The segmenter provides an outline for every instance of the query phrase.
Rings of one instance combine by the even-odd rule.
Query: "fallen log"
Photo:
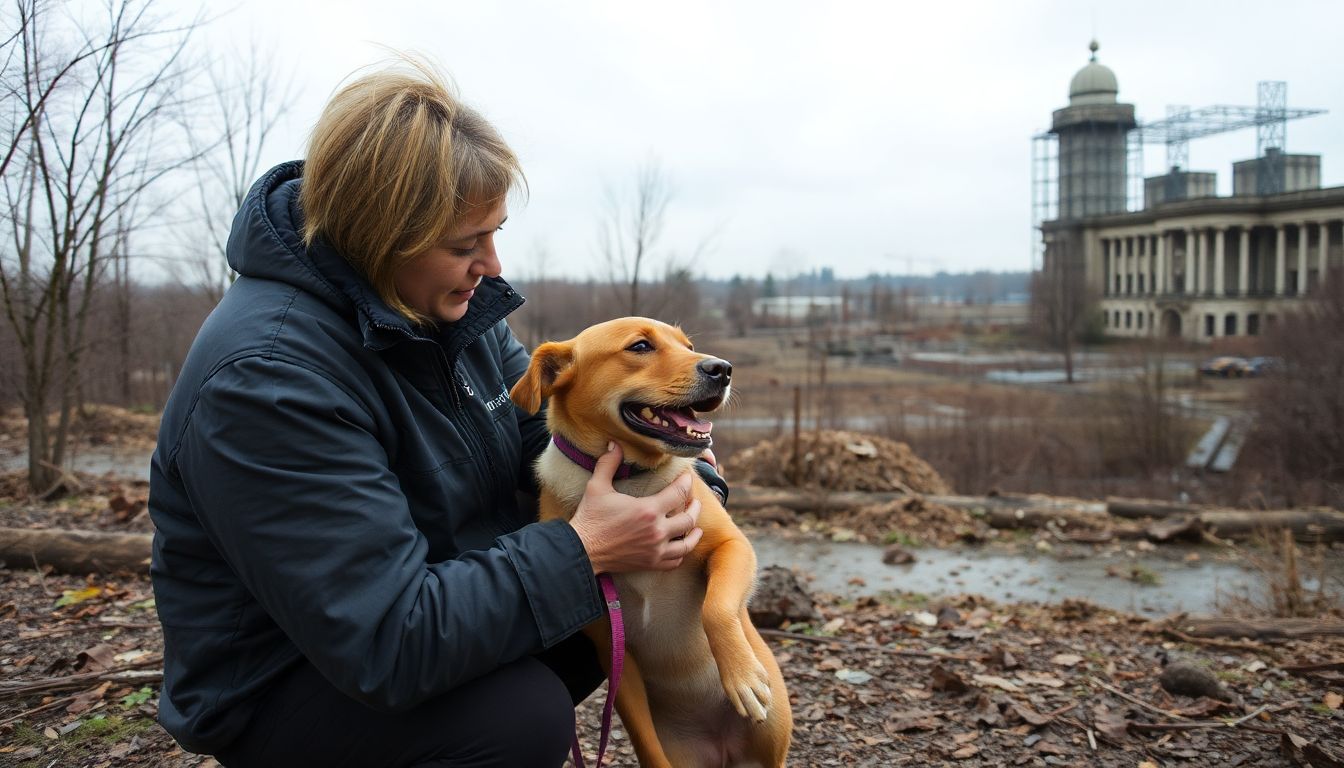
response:
[[[1300,618],[1258,619],[1242,619],[1231,617],[1183,618],[1173,623],[1174,628],[1187,635],[1206,638],[1244,638],[1254,640],[1298,639],[1313,637],[1333,637],[1344,636],[1344,621]]]
[[[1201,508],[1193,506],[1143,499],[1132,499],[1111,497],[1106,500],[1106,511],[1111,515],[1127,519],[1160,518],[1179,515],[1191,515],[1200,513]]]
[[[1286,529],[1291,530],[1297,539],[1307,541],[1333,541],[1344,540],[1344,513],[1320,508],[1283,510],[1244,510],[1218,509],[1202,511],[1198,515],[1199,522],[1218,536],[1224,538],[1246,538],[1269,530]]]
[[[1116,538],[1149,538],[1158,542],[1210,533],[1218,537],[1245,539],[1269,530],[1288,529],[1301,541],[1344,541],[1344,512],[1323,508],[1272,510],[1242,510],[1214,507],[1196,507],[1141,500],[1110,499],[1105,502],[1038,496],[975,496],[929,495],[922,497],[929,503],[970,511],[996,528],[1043,528],[1050,524],[1065,530],[1112,530]],[[741,485],[732,489],[729,510],[747,512],[771,507],[822,514],[911,498],[899,492],[829,492],[812,489],[772,488]],[[1150,516],[1158,519],[1146,529],[1133,520]]]
[[[755,486],[735,486],[731,489],[729,507],[732,511],[761,509],[767,507],[780,507],[796,511],[818,512],[841,511],[910,498],[910,494],[898,492],[829,492],[810,489],[775,488]]]
[[[11,568],[21,568],[50,566],[56,571],[78,575],[122,571],[147,572],[151,550],[152,535],[146,534],[107,533],[58,529],[32,529],[0,528],[0,559]]]

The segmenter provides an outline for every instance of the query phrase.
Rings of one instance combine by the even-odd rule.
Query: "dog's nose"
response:
[[[732,366],[728,361],[716,358],[710,358],[700,362],[697,367],[706,376],[714,383],[722,385],[726,385],[730,383],[732,371]]]

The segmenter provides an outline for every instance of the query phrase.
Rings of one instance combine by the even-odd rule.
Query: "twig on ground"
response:
[[[75,700],[79,694],[63,697],[46,703],[34,708],[24,711],[10,717],[0,720],[0,726],[7,724],[44,711],[68,704]]]
[[[1109,685],[1094,677],[1089,676],[1085,678],[1088,682],[1146,710],[1174,719],[1189,722],[1190,718],[1160,708],[1131,695],[1121,690]]]
[[[1142,731],[1158,731],[1162,732],[1195,730],[1215,728],[1241,728],[1267,734],[1280,735],[1284,732],[1280,729],[1250,724],[1249,721],[1274,708],[1264,705],[1246,715],[1235,720],[1216,720],[1192,721],[1177,723],[1143,723],[1131,722],[1130,727]]]
[[[85,623],[68,625],[27,633],[22,633],[16,638],[21,641],[40,639],[84,631],[119,628],[126,629],[157,629],[161,625],[154,623],[107,622],[95,624]]]
[[[49,590],[46,584],[45,576],[40,565],[37,560],[35,552],[32,556],[33,565],[38,578],[39,584],[44,594],[49,597],[54,596],[53,592]]]
[[[149,666],[162,663],[162,657],[157,654],[150,654],[146,658],[129,662],[120,666],[103,670],[35,680],[23,680],[0,684],[0,699],[44,691],[59,690],[72,687],[79,687],[89,681],[110,679],[115,680],[124,673],[131,672]],[[153,670],[146,673],[144,677],[136,677],[135,681],[151,681],[155,673],[162,676],[162,670]]]

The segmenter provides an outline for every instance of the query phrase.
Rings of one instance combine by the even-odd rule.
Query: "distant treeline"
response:
[[[682,325],[692,332],[749,332],[756,324],[750,309],[754,298],[809,295],[851,297],[854,319],[877,318],[896,309],[899,297],[924,297],[977,304],[1013,300],[1026,292],[1028,273],[941,273],[931,276],[874,275],[855,279],[836,279],[830,269],[808,274],[766,278],[695,279],[681,271],[645,285],[639,312]],[[102,402],[130,406],[159,407],[169,391],[196,331],[215,304],[214,293],[198,285],[168,283],[147,285],[132,281],[91,301],[88,337],[82,358],[78,389],[80,402]],[[510,320],[511,326],[529,347],[547,339],[566,338],[585,326],[627,313],[618,298],[622,287],[593,280],[548,279],[532,280],[511,277],[506,269],[505,275],[529,300]],[[20,359],[12,326],[0,323],[0,393],[0,407],[13,407],[19,403],[21,367],[9,363]]]

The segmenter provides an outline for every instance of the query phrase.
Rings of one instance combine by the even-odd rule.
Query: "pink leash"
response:
[[[611,719],[616,695],[620,681],[625,649],[625,634],[618,591],[609,573],[598,574],[597,579],[606,602],[610,620],[612,654],[610,679],[602,717],[599,747],[596,759],[596,768],[601,768],[611,729]],[[575,768],[586,768],[578,737],[576,732],[571,751]]]

